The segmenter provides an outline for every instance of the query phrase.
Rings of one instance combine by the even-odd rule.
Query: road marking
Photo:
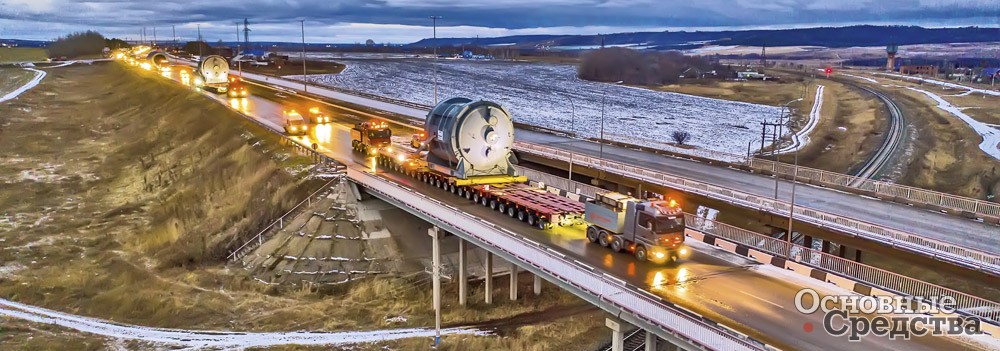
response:
[[[740,292],[746,295],[758,300],[772,305],[779,308],[784,309],[782,306],[762,298],[746,292],[741,290],[740,291]]]

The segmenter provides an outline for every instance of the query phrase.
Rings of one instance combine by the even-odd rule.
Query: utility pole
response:
[[[304,19],[300,20],[302,37],[302,54],[301,58],[303,67],[303,81],[304,91],[308,93],[307,86],[308,78],[306,69],[305,48],[304,25]]]
[[[198,43],[199,53],[199,57],[203,57],[203,38],[200,29],[200,24],[197,25],[198,33]]]
[[[434,105],[436,106],[438,102],[438,98],[437,73],[437,61],[438,57],[437,53],[436,30],[436,20],[443,18],[440,16],[431,16],[428,18],[432,19],[433,31],[433,48],[434,60],[433,65],[434,95]]]
[[[152,45],[155,46],[157,41],[156,29],[155,25],[153,28],[153,40]]]
[[[790,252],[791,248],[791,239],[793,231],[793,223],[795,203],[795,192],[797,179],[798,163],[798,149],[796,149],[795,154],[795,164],[794,168],[791,192],[791,197],[790,208],[788,218],[788,231],[787,240],[786,248],[787,246],[786,258],[791,258]],[[798,136],[796,133],[795,138],[798,143]],[[809,249],[813,249],[810,246]]]
[[[176,26],[172,25],[172,42],[174,47],[176,48],[177,44],[177,39],[175,27]]]

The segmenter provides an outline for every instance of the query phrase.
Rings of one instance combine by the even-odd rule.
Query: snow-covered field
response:
[[[143,327],[78,316],[0,299],[0,316],[59,326],[84,332],[122,340],[139,340],[155,344],[179,346],[195,349],[238,349],[284,345],[337,345],[365,343],[421,337],[426,338],[435,336],[435,330],[418,328],[339,332],[277,332],[269,333],[214,331],[202,331]],[[484,335],[484,333],[475,329],[457,328],[441,329],[441,335],[464,334]]]
[[[765,118],[776,118],[780,112],[777,107],[721,100],[585,81],[576,78],[576,69],[574,65],[485,61],[438,60],[438,100],[459,96],[497,101],[507,108],[517,122],[576,133],[584,137],[598,137],[601,130],[602,101],[606,91],[605,120],[605,138],[664,149],[672,131],[688,131],[692,136],[689,143],[703,153],[720,152],[736,155],[745,155],[748,142],[759,136],[759,123]],[[330,54],[307,54],[314,58],[335,60],[348,66],[341,74],[310,76],[310,80],[321,84],[429,105],[434,105],[433,61],[424,59],[367,59],[337,58]]]

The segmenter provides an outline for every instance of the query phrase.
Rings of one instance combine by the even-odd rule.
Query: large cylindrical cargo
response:
[[[511,162],[514,137],[514,129],[510,114],[497,103],[485,101],[474,101],[467,98],[457,97],[440,102],[428,115],[425,122],[425,131],[430,138],[428,162],[451,169],[452,175],[462,178],[473,176],[502,175],[516,175]]]
[[[146,57],[147,61],[149,61],[154,67],[161,68],[169,65],[169,60],[165,53],[158,51],[151,51]]]
[[[229,65],[224,57],[217,55],[210,55],[202,58],[198,65],[198,71],[206,85],[211,84],[228,84]]]

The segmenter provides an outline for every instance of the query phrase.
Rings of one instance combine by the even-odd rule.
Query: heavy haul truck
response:
[[[686,250],[683,246],[683,214],[675,203],[651,200],[638,200],[620,194],[608,193],[591,202],[580,202],[528,184],[527,178],[518,174],[513,150],[513,124],[509,113],[497,103],[458,98],[442,101],[428,114],[423,131],[417,132],[408,143],[391,144],[391,131],[384,122],[358,123],[351,131],[353,150],[375,159],[378,164],[498,211],[540,229],[546,229],[555,226],[573,226],[587,224],[589,237],[592,228],[607,238],[594,237],[593,241],[605,243],[618,251],[633,250],[640,259],[661,262],[686,256]],[[591,215],[596,223],[586,221]]]
[[[610,248],[616,252],[627,250],[632,252],[639,261],[649,260],[658,263],[673,261],[688,255],[688,250],[684,245],[684,213],[675,201],[654,199],[648,200],[640,200],[627,195],[612,192],[599,195],[586,203],[585,219],[588,224],[586,234],[589,241]]]

